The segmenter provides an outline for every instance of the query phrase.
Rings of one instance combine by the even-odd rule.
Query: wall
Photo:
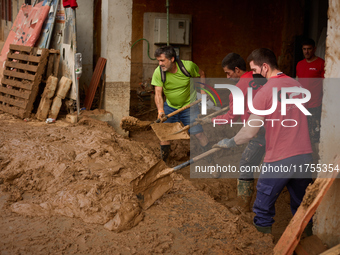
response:
[[[339,99],[340,91],[339,83],[340,73],[340,29],[340,17],[338,14],[340,11],[340,0],[330,0],[328,14],[329,18],[326,45],[326,58],[324,90],[321,127],[320,148],[320,163],[330,164],[335,162],[334,160],[336,156],[340,156],[340,120],[339,115],[340,103]],[[340,241],[340,216],[340,180],[336,179],[332,186],[323,199],[314,218],[315,224],[315,234],[330,247],[337,245]]]
[[[155,58],[154,53],[158,46],[154,44],[155,40],[154,41],[155,35],[155,18],[162,18],[166,19],[166,13],[157,13],[151,12],[153,13],[144,13],[143,31],[143,35],[145,38],[149,38],[150,47],[149,51],[150,59],[147,53],[148,47],[146,42],[143,42],[144,46],[142,51],[146,54],[143,54],[143,62],[142,66],[143,70],[143,77],[151,77],[155,69],[158,65],[158,62],[155,60],[151,60],[150,58]],[[179,53],[180,59],[191,60],[192,56],[192,46],[180,45],[179,47]],[[191,22],[191,15],[175,14],[170,14],[168,19],[187,19]],[[138,83],[131,84],[131,88],[135,88]],[[142,42],[137,42],[140,43]]]
[[[77,52],[82,53],[82,75],[79,82],[80,87],[88,87],[90,83],[92,77],[93,71],[93,0],[82,0],[77,2],[78,4],[76,20],[77,36]]]
[[[302,34],[303,30],[303,19],[304,15],[303,4],[304,0],[272,1],[268,0],[262,1],[234,1],[230,0],[218,1],[214,1],[210,4],[203,0],[190,0],[186,1],[176,0],[170,0],[170,14],[192,14],[192,60],[205,72],[208,77],[225,77],[221,66],[221,62],[224,56],[233,51],[239,53],[245,60],[254,48],[265,47],[271,48],[279,58],[280,65],[284,71],[288,74],[292,73],[292,63],[291,65],[292,53],[291,48],[294,41],[294,36]],[[165,4],[166,0],[157,1],[137,0],[133,0],[132,37],[132,43],[143,37],[143,16],[145,12],[166,12]],[[149,77],[143,77],[142,67],[143,65],[143,55],[147,54],[143,49],[144,42],[136,45],[131,51],[131,85],[136,84]]]
[[[130,93],[131,56],[130,44],[131,40],[132,26],[132,0],[102,0],[102,22],[101,45],[101,56],[107,59],[106,70],[106,79],[104,101],[104,109],[112,113],[113,113],[113,121],[109,122],[119,134],[126,134],[119,126],[121,118],[129,115]]]

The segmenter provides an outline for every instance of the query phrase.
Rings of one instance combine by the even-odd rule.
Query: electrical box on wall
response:
[[[169,40],[170,44],[172,44],[189,45],[190,31],[190,20],[188,19],[170,19],[169,24]],[[167,19],[165,18],[155,18],[155,28],[154,32],[155,40],[154,44],[166,44],[167,42]]]

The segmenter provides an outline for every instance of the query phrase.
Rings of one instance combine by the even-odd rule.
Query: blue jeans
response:
[[[200,112],[198,105],[195,105],[191,107],[167,119],[164,123],[171,123],[182,122],[184,126],[190,125],[190,124],[194,122]],[[189,129],[189,133],[194,135],[203,132],[203,130],[202,126],[198,124],[194,126]],[[166,103],[168,102],[164,102],[164,111],[166,115],[167,115],[177,110],[176,108],[171,107]]]
[[[290,194],[290,205],[292,214],[294,215],[301,203],[307,187],[312,181],[311,173],[305,173],[306,167],[304,164],[309,164],[312,162],[312,158],[311,154],[303,154],[291,157],[275,162],[265,163],[265,167],[273,166],[271,167],[280,166],[286,166],[295,165],[299,171],[295,173],[294,172],[284,173],[279,172],[274,174],[270,174],[262,171],[257,183],[257,190],[256,199],[253,207],[253,211],[256,215],[254,218],[254,222],[257,226],[264,227],[270,226],[274,223],[275,209],[275,203],[282,190],[286,186]],[[304,173],[300,173],[300,166],[302,166],[301,171]]]

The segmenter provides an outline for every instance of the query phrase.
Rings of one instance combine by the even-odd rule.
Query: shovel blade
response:
[[[175,140],[182,139],[190,139],[190,137],[187,132],[183,132],[176,134],[173,133],[175,132],[182,129],[183,127],[183,125],[181,123],[177,122],[175,123],[156,123],[151,125],[152,128],[155,133],[160,140],[161,141]]]
[[[143,209],[145,210],[151,206],[155,201],[161,197],[167,192],[172,189],[173,185],[173,180],[170,175],[165,176],[161,177],[162,178],[157,177],[158,173],[159,173],[165,169],[168,168],[162,159],[153,166],[144,174],[139,176],[130,182],[133,188],[133,191],[137,196]]]
[[[152,121],[141,121],[138,119],[131,116],[127,116],[122,118],[120,123],[120,127],[126,131],[141,131],[150,129],[150,125],[152,124]]]

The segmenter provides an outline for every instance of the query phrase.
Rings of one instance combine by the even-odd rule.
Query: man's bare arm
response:
[[[158,86],[155,86],[155,103],[158,110],[158,118],[162,117],[164,114],[164,108],[163,104],[164,106],[163,95],[163,88]]]
[[[201,83],[205,83],[205,77],[206,79],[204,71],[200,69],[199,69],[198,73],[200,74],[200,81]],[[206,94],[206,92],[202,90],[201,91],[200,90],[201,94]],[[202,84],[199,86],[202,88],[205,86]]]
[[[256,116],[258,115],[251,114],[245,126],[238,132],[234,138],[235,143],[238,145],[245,144],[243,143],[248,143],[258,132],[264,121],[264,117]],[[251,126],[248,125],[249,121],[251,121]]]

